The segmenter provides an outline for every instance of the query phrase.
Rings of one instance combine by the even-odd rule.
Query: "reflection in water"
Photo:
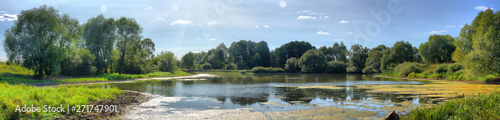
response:
[[[401,81],[387,80],[379,78],[375,78],[371,75],[361,74],[216,74],[221,77],[211,78],[207,80],[189,81],[147,81],[128,83],[111,84],[111,86],[126,90],[130,90],[149,93],[169,97],[196,97],[211,98],[219,102],[212,104],[225,104],[230,103],[242,106],[251,106],[262,102],[273,101],[287,102],[291,104],[300,103],[310,103],[313,99],[338,101],[355,100],[365,100],[369,98],[373,98],[381,100],[386,100],[394,102],[411,101],[414,99],[400,95],[385,93],[369,93],[364,89],[357,89],[352,85],[369,85],[392,84],[422,84],[421,82],[409,81]],[[292,86],[317,86],[324,85],[347,86],[342,89],[300,89]],[[210,104],[206,101],[197,101],[200,103]],[[175,103],[178,104],[188,104],[186,103]],[[169,107],[175,107],[173,105]]]

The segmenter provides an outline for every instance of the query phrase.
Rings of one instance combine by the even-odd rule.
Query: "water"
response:
[[[420,86],[430,84],[440,84],[429,81],[412,81],[373,77],[373,75],[357,74],[244,74],[234,73],[232,74],[216,74],[218,77],[201,80],[192,80],[186,81],[178,80],[174,81],[170,80],[161,80],[127,83],[110,84],[110,86],[125,90],[130,90],[148,93],[155,95],[160,95],[170,99],[166,100],[160,100],[152,106],[158,106],[169,109],[158,114],[175,114],[179,111],[198,111],[224,109],[253,108],[253,111],[265,113],[283,111],[292,111],[308,109],[315,109],[323,107],[332,107],[357,111],[374,111],[376,117],[382,117],[386,115],[387,111],[396,110],[405,113],[410,109],[420,105],[429,103],[429,99],[435,101],[445,97],[421,97],[425,94],[411,93],[383,92],[374,92],[369,89],[358,86],[408,85]],[[334,89],[308,88],[298,88],[301,86],[323,86],[325,85],[341,87]]]

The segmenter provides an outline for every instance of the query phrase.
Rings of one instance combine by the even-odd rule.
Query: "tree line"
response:
[[[112,18],[106,18],[102,15],[91,18],[82,25],[80,25],[78,20],[60,12],[52,7],[45,6],[22,11],[19,15],[15,25],[5,32],[4,49],[7,54],[9,62],[19,63],[28,68],[33,69],[36,77],[63,75],[86,75],[93,74],[110,73],[114,72],[136,74],[153,72],[158,71],[166,71],[171,72],[176,70],[176,59],[172,52],[163,52],[158,55],[154,56],[155,44],[151,39],[142,37],[142,29],[135,19],[132,18],[122,17],[116,20]]]

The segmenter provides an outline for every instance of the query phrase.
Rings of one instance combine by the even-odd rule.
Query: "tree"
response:
[[[107,68],[111,61],[113,46],[115,42],[116,37],[115,36],[115,22],[113,18],[106,19],[102,14],[90,19],[83,26],[83,33],[82,37],[85,44],[85,48],[89,50],[93,54],[94,54],[96,58],[93,64],[97,69],[98,74],[103,72],[107,74]]]
[[[285,68],[284,70],[287,72],[296,72],[300,70],[299,65],[299,60],[297,58],[293,57],[291,58],[286,61]]]
[[[345,73],[346,71],[347,65],[348,67],[347,63],[346,63],[342,61],[330,61],[327,63],[327,67],[325,71],[328,73]]]
[[[261,57],[259,53],[256,53],[252,59],[252,62],[253,66],[257,66],[255,67],[259,66],[262,67],[263,58]]]
[[[489,9],[480,12],[472,22],[471,26],[464,26],[461,31],[460,35],[456,41],[457,49],[458,50],[454,57],[458,61],[463,61],[467,69],[476,75],[483,75],[493,73],[497,74],[500,73],[500,63],[497,61],[500,61],[500,26],[500,11],[495,12],[491,9]],[[465,56],[463,60],[457,59],[457,57]]]
[[[141,32],[142,34],[142,29],[133,18],[131,18],[121,17],[120,19],[116,21],[116,25],[118,37],[116,45],[118,49],[120,57],[118,61],[119,61],[118,70],[120,76],[123,71],[124,73],[125,61],[125,57],[127,54],[133,59],[135,55],[134,53],[135,51],[133,50],[137,50],[137,43],[139,43],[140,37]],[[133,54],[128,54],[127,51],[132,51]],[[131,61],[134,62],[134,60]]]
[[[349,52],[350,56],[350,58],[348,64],[347,72],[356,73],[362,72],[362,69],[365,68],[366,60],[368,56],[369,49],[365,47],[363,49],[363,46],[359,44],[357,44],[352,46]]]
[[[311,49],[315,49],[309,42],[301,41],[294,41],[287,43],[277,48],[273,51],[273,59],[272,57],[273,63],[273,67],[279,67],[283,68],[286,63],[286,59],[287,60],[292,57],[299,58],[306,52]]]
[[[194,55],[192,52],[190,52],[186,54],[182,57],[182,62],[183,68],[189,69],[188,70],[189,72],[192,68],[193,70],[194,64],[194,58],[195,60]]]
[[[335,42],[332,48],[333,56],[334,57],[336,61],[340,61],[347,62],[347,60],[346,55],[348,51],[346,47],[342,41],[340,44],[336,43]]]
[[[241,40],[240,41],[232,43],[229,49],[230,57],[232,63],[237,63],[238,67],[238,69],[249,69],[253,67],[251,63],[251,60],[255,53],[254,49],[256,45],[256,43],[251,41]]]
[[[5,32],[4,50],[5,50],[10,61],[22,63],[23,66],[34,70],[35,76],[40,77],[44,75],[57,75],[61,70],[60,64],[66,58],[65,54],[69,49],[72,44],[74,39],[78,38],[81,32],[80,32],[78,21],[66,15],[61,16],[58,11],[51,7],[43,6],[23,11],[18,15],[18,19],[13,27]]]
[[[168,51],[162,51],[158,56],[159,61],[158,66],[158,70],[164,72],[174,72],[178,68],[177,63],[177,59],[172,52]]]
[[[326,62],[327,64],[326,58],[321,51],[312,49],[308,51],[302,55],[299,60],[299,65],[301,69],[302,72],[311,73],[323,72],[325,70]]]
[[[364,73],[377,73],[382,71],[380,71],[381,61],[380,63],[382,56],[383,58],[383,51],[387,49],[388,48],[384,45],[380,45],[372,49],[368,54],[368,58],[366,60],[366,67],[361,71]]]
[[[257,43],[254,49],[255,50],[255,54],[260,54],[258,55],[261,57],[260,61],[256,64],[253,65],[256,66],[269,67],[271,63],[270,60],[271,60],[271,56],[269,48],[267,42],[263,41],[261,41]],[[254,54],[254,59],[255,57],[255,55]],[[255,61],[257,60],[252,60]]]
[[[383,56],[381,60],[381,70],[387,70],[391,69],[401,63],[406,62],[411,62],[415,61],[416,51],[409,42],[399,41],[395,43],[392,48],[389,48],[383,52]]]
[[[452,54],[456,48],[453,44],[453,40],[455,39],[449,35],[431,35],[429,38],[428,42],[422,43],[419,47],[418,51],[424,61],[431,64],[436,63],[448,63],[452,61]]]

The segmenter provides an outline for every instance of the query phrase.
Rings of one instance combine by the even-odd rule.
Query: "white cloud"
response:
[[[345,39],[338,38],[334,40],[341,41]]]
[[[189,20],[183,20],[179,19],[175,21],[173,21],[169,24],[171,25],[182,24],[188,24],[193,23]]]
[[[349,34],[349,35],[354,33],[352,32],[347,32],[343,34]]]
[[[473,9],[477,10],[481,10],[481,11],[489,9],[487,8],[489,7],[483,6],[477,6]],[[490,9],[495,10],[493,8],[488,8]]]
[[[465,26],[462,25],[458,27],[462,28]]]
[[[331,33],[327,32],[319,31],[315,34],[322,35],[329,35]]]
[[[208,40],[212,41],[217,39],[216,38],[211,38]]]
[[[259,26],[255,26],[255,28],[261,28]]]
[[[316,19],[316,17],[308,16],[298,16],[297,19]]]
[[[107,6],[106,5],[102,5],[101,8],[102,13],[105,13],[107,10]]]
[[[455,28],[457,26],[444,26],[447,28]]]
[[[322,18],[329,18],[329,16],[325,16]]]
[[[433,31],[427,32],[430,34],[439,34],[445,32],[449,32],[446,30],[442,30],[438,31]]]
[[[279,5],[281,6],[279,7],[285,8],[287,6],[285,1],[281,0],[283,1],[280,1]]]
[[[8,14],[4,14],[0,16],[0,21],[5,21],[5,20],[9,21],[13,21],[17,20],[17,14],[13,15]]]
[[[163,22],[166,21],[165,19],[161,18],[157,18],[154,20],[159,21]]]
[[[346,20],[343,20],[339,21],[339,23],[346,24],[346,23],[350,23],[350,21]]]
[[[217,24],[222,24],[222,22],[218,22],[218,21],[213,20],[208,22],[207,21],[207,25],[211,25],[209,26]]]
[[[269,28],[269,26],[267,25],[262,26],[265,28]]]
[[[0,13],[6,13],[6,11],[0,11]]]
[[[144,10],[148,11],[154,9],[151,7],[148,7],[144,8]]]

